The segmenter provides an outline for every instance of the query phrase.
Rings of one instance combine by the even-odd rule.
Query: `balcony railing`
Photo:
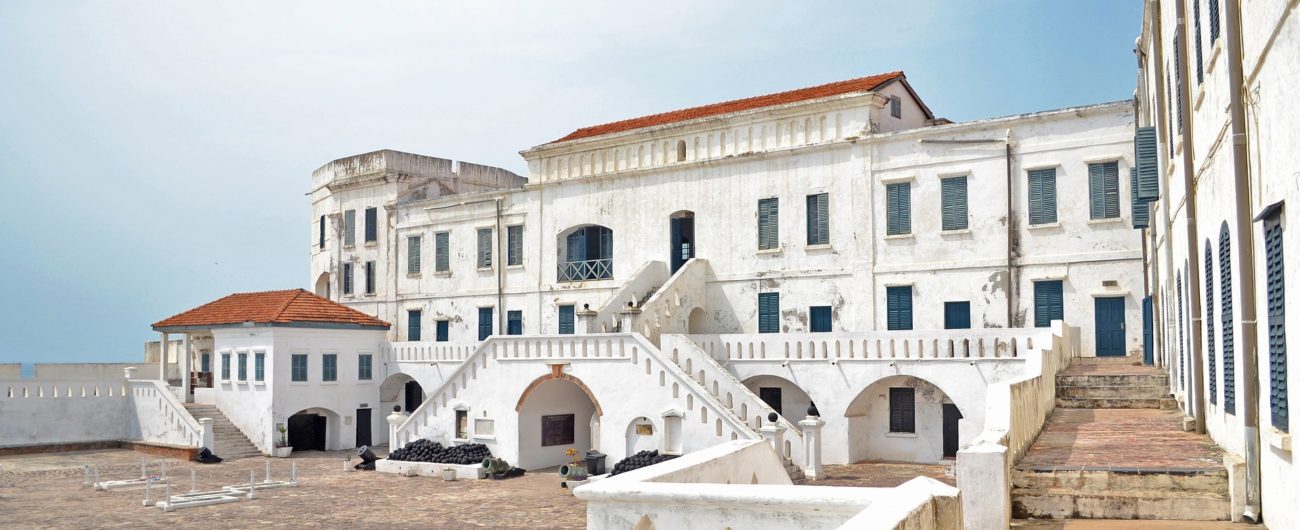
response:
[[[558,267],[558,282],[571,282],[608,279],[612,278],[612,259],[598,259],[582,261],[561,262]]]

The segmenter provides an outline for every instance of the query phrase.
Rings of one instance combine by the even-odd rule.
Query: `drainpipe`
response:
[[[493,261],[496,271],[496,292],[497,302],[498,334],[506,335],[505,322],[506,311],[504,306],[503,287],[505,269],[504,265],[505,253],[503,249],[506,237],[502,230],[501,204],[504,197],[499,196],[494,198],[495,216],[495,229],[497,241],[497,251]]]
[[[1236,200],[1234,226],[1237,237],[1240,301],[1241,314],[1242,378],[1244,385],[1243,413],[1246,469],[1246,503],[1243,516],[1255,523],[1261,520],[1262,505],[1260,492],[1261,480],[1259,421],[1259,379],[1257,341],[1257,325],[1253,234],[1248,150],[1247,145],[1248,132],[1243,99],[1246,88],[1243,80],[1242,49],[1242,30],[1238,2],[1225,2],[1225,14],[1229,34],[1225,36],[1225,55],[1228,62],[1231,132],[1233,155],[1234,191]]]
[[[1156,365],[1166,369],[1165,350],[1170,347],[1166,336],[1168,323],[1164,316],[1165,304],[1169,302],[1157,278],[1164,277],[1166,285],[1172,276],[1168,263],[1171,263],[1169,237],[1170,232],[1168,190],[1166,184],[1166,191],[1159,196],[1160,205],[1158,218],[1150,219],[1152,271],[1153,319],[1153,334],[1158,345],[1154,356]],[[1150,49],[1153,59],[1150,63],[1155,73],[1155,84],[1156,108],[1152,113],[1156,126],[1163,135],[1168,129],[1169,114],[1160,110],[1169,108],[1164,83],[1166,79],[1165,65],[1163,56],[1160,2],[1149,1],[1151,42],[1157,43]],[[1162,275],[1159,238],[1162,234],[1166,237],[1164,266],[1166,270]],[[1165,158],[1163,148],[1158,156]],[[1172,138],[1166,138],[1166,142],[1172,142]],[[1157,176],[1163,180],[1164,174]]]
[[[1199,261],[1198,231],[1196,223],[1197,211],[1194,177],[1193,136],[1194,127],[1189,110],[1192,106],[1191,83],[1189,76],[1191,55],[1186,48],[1189,21],[1185,17],[1183,2],[1178,2],[1176,13],[1181,31],[1177,33],[1176,45],[1181,46],[1180,61],[1174,72],[1180,80],[1180,94],[1184,103],[1181,107],[1183,147],[1182,155],[1186,216],[1186,244],[1188,251],[1187,268],[1189,307],[1191,316],[1189,373],[1191,377],[1188,386],[1191,393],[1189,400],[1196,433],[1205,434],[1205,398],[1202,389],[1204,385],[1202,327],[1202,289],[1200,268],[1194,265]]]

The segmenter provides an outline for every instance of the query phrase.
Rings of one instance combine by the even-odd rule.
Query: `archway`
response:
[[[707,321],[707,314],[703,308],[697,307],[692,310],[688,316],[688,333],[693,334],[701,334],[708,333],[709,327]]]
[[[625,432],[625,455],[630,456],[640,451],[653,450],[663,450],[661,427],[653,422],[649,417],[637,417],[630,421]]]
[[[752,392],[792,423],[803,419],[812,400],[808,393],[795,383],[782,377],[773,375],[759,375],[745,379],[742,383]],[[762,418],[764,422],[766,414],[761,411],[748,411],[746,421],[754,427],[756,418]]]
[[[848,461],[877,460],[904,462],[936,463],[945,457],[945,430],[950,437],[949,444],[954,455],[960,442],[957,428],[961,415],[960,408],[963,404],[956,403],[936,385],[922,378],[904,375],[894,375],[877,380],[861,391],[850,403],[845,412],[848,423]]]
[[[336,450],[342,448],[340,438],[340,430],[341,426],[340,417],[337,413],[329,409],[317,407],[302,410],[290,416],[286,421],[287,434],[289,445],[294,447],[295,451],[315,451]]]
[[[695,214],[691,211],[683,210],[670,214],[670,274],[675,272],[696,255],[695,232]]]
[[[424,394],[421,385],[410,375],[403,373],[397,373],[387,377],[380,385],[380,409],[385,415],[392,410],[394,405],[399,405],[404,412],[412,412],[424,402]]]
[[[331,280],[329,272],[322,272],[315,283],[315,289],[314,291],[316,295],[329,299],[331,298],[331,289],[330,280]]]
[[[553,375],[548,374],[533,381],[523,392],[516,407],[518,423],[518,467],[530,470],[562,465],[571,461],[564,451],[572,448],[582,454],[595,447],[599,422],[602,410],[584,383],[569,374]]]

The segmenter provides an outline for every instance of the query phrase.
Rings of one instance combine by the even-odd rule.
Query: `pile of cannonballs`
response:
[[[445,447],[438,443],[425,439],[418,439],[391,453],[387,459],[398,461],[425,462],[468,465],[473,464],[480,464],[486,458],[491,456],[489,449],[483,444],[464,444]]]
[[[611,476],[630,471],[643,467],[655,464],[675,458],[676,455],[659,454],[657,450],[641,451],[618,462],[614,467],[610,474]]]

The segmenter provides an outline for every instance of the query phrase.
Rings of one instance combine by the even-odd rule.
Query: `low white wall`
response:
[[[172,391],[161,382],[156,380],[133,380],[128,383],[130,398],[130,407],[131,439],[138,439],[148,443],[193,447],[203,447],[203,434],[198,422],[184,407]]]
[[[130,398],[125,381],[119,379],[104,381],[74,380],[24,380],[0,382],[0,447],[73,443],[132,439],[132,411]]]
[[[159,371],[158,363],[136,362],[138,363],[37,363],[34,367],[34,379],[125,379],[125,368],[130,367],[136,368],[134,379],[157,379]]]

